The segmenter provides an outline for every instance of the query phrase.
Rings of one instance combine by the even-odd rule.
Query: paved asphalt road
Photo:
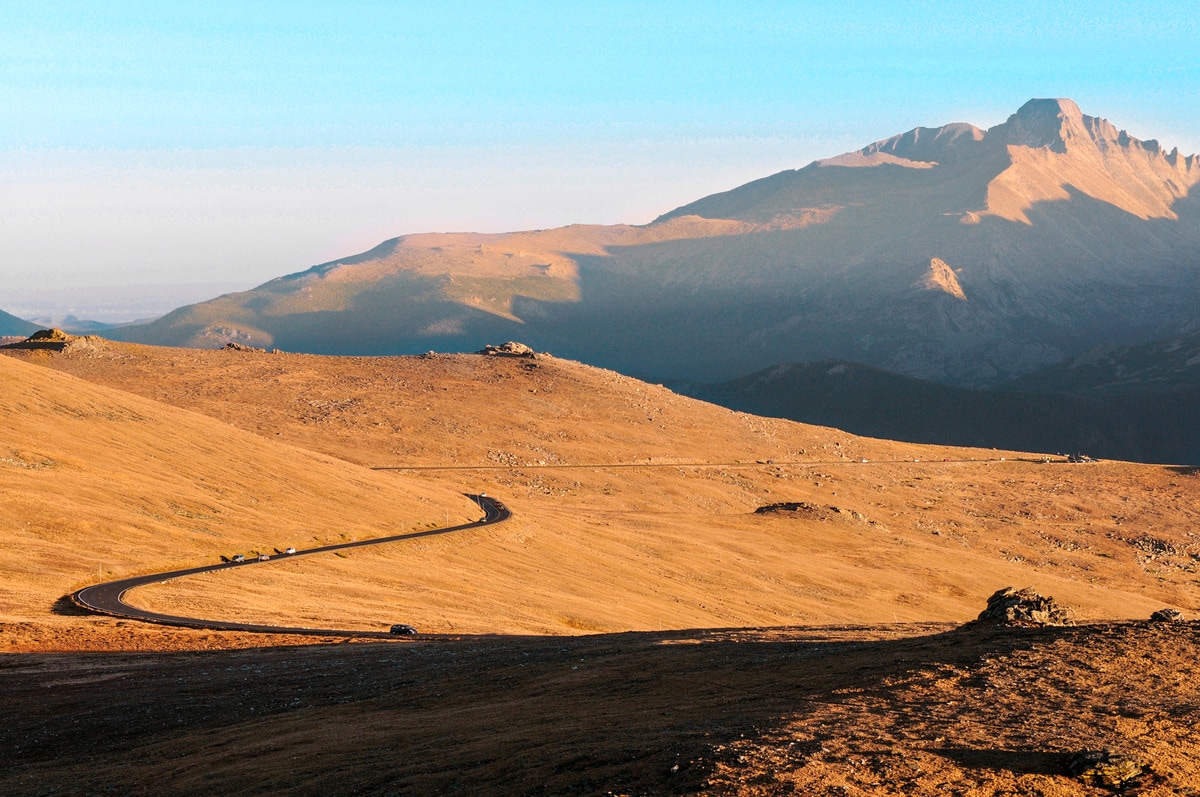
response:
[[[484,495],[471,495],[481,506],[485,513],[484,518],[476,522],[450,527],[314,548],[276,556],[264,564],[253,557],[243,562],[231,562],[123,579],[87,587],[72,594],[71,599],[76,605],[95,613],[167,625],[204,629],[267,633],[280,633],[319,636],[391,637],[389,632],[381,632],[276,626],[200,619],[161,614],[137,608],[124,602],[124,596],[131,589],[186,576],[234,568],[266,564],[270,561],[438,535],[484,526],[505,521],[511,517],[511,511],[500,502]]]

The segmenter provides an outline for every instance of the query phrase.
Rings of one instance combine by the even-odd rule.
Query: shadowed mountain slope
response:
[[[1145,390],[1134,393],[1111,394],[1101,391],[1073,393],[1032,392],[1037,382],[1038,373],[1023,380],[1030,392],[965,389],[899,375],[856,363],[827,361],[777,366],[719,384],[681,383],[675,386],[688,395],[745,412],[840,428],[855,434],[914,442],[1058,453],[1083,452],[1093,456],[1136,461],[1200,464],[1200,424],[1195,411],[1200,401],[1200,390]]]
[[[113,331],[122,340],[210,347],[231,341],[304,352],[377,354],[474,349],[487,342],[514,338],[573,359],[660,378],[721,380],[781,362],[846,358],[912,376],[965,385],[993,384],[1104,344],[1127,345],[1182,332],[1195,323],[1200,291],[1200,160],[1128,135],[1066,100],[1031,100],[1007,121],[986,131],[964,124],[916,129],[847,154],[774,175],[684,206],[644,226],[583,226],[505,234],[431,234],[397,237],[368,252],[280,278],[254,289],[175,311],[157,322]]]
[[[1103,346],[1095,348],[1063,362],[1027,375],[1011,383],[1010,388],[1032,392],[1067,392],[1085,395],[1111,395],[1200,391],[1200,330],[1134,346]]]
[[[33,323],[17,317],[0,310],[0,336],[26,336],[31,334],[39,329],[37,325]]]

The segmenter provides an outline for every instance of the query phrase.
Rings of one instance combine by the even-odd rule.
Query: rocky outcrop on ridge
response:
[[[1173,608],[1164,608],[1151,613],[1150,620],[1153,622],[1182,622],[1184,619],[1182,612]]]
[[[994,593],[987,601],[987,606],[978,617],[978,621],[1015,626],[1056,626],[1073,625],[1071,614],[1067,608],[1056,603],[1053,598],[1040,595],[1032,587],[1019,590],[1011,587],[1006,587]]]
[[[476,353],[481,355],[490,356],[501,356],[534,358],[537,353],[530,347],[524,344],[512,340],[501,345],[487,345]]]

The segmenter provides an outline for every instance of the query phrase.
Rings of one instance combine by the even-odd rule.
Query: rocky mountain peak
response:
[[[1000,144],[1044,148],[1060,153],[1082,146],[1103,149],[1113,146],[1127,147],[1132,143],[1143,144],[1114,126],[1106,119],[1085,115],[1073,100],[1062,98],[1049,99],[1031,99],[1005,122],[987,130],[986,139]],[[1145,142],[1154,145],[1149,149],[1157,149],[1157,142]]]

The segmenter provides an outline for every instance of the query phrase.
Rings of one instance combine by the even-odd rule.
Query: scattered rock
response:
[[[532,358],[536,356],[536,352],[530,347],[522,343],[510,341],[499,346],[493,345],[487,345],[476,353],[481,355],[494,356],[523,357]]]
[[[758,507],[755,511],[756,514],[771,514],[782,513],[825,521],[831,519],[836,515],[847,516],[856,521],[863,521],[867,519],[859,512],[832,505],[818,505],[807,502],[784,502],[774,503]]]
[[[1183,622],[1184,618],[1182,612],[1176,609],[1170,608],[1163,608],[1151,614],[1150,619],[1153,622],[1165,622],[1169,623],[1178,622]]]
[[[1056,603],[1052,597],[1042,596],[1031,588],[1017,590],[1011,587],[1006,587],[993,594],[987,601],[987,606],[978,617],[978,621],[1017,626],[1055,626],[1074,625],[1070,612],[1067,608]]]
[[[109,345],[107,340],[98,336],[89,335],[85,336],[72,336],[62,347],[63,352],[74,355],[95,356],[107,350]]]
[[[1148,765],[1132,757],[1114,753],[1107,750],[1083,750],[1074,754],[1068,759],[1066,767],[1068,773],[1087,785],[1122,790],[1149,772]]]
[[[235,342],[227,342],[223,348],[227,350],[231,350],[247,352],[265,352],[266,350],[262,348],[253,347]]]
[[[811,515],[817,515],[824,514],[823,508],[817,505],[802,501],[800,502],[783,502],[770,504],[758,507],[755,511],[756,514],[764,514],[784,512],[790,512],[801,513]],[[834,512],[838,511],[836,507],[830,507]]]

